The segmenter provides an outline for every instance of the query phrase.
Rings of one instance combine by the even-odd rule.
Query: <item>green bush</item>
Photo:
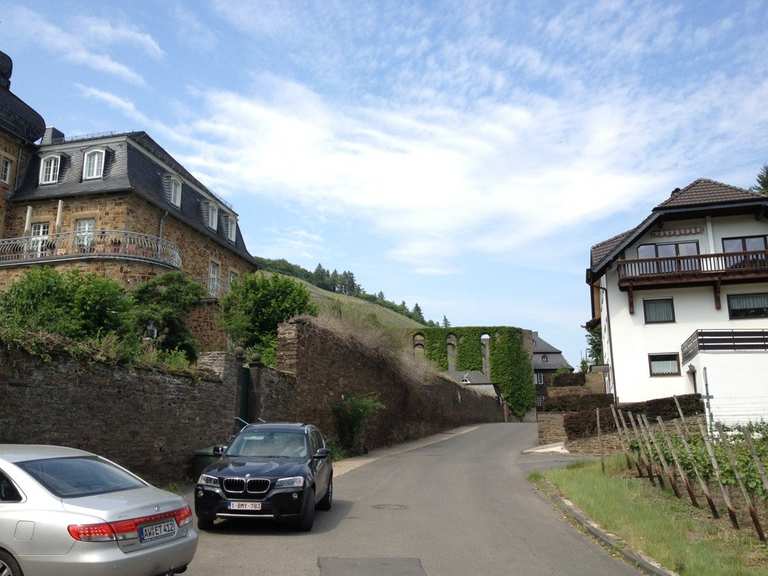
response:
[[[260,350],[262,354],[269,351],[272,344],[270,337],[275,337],[278,324],[298,315],[306,314],[317,315],[317,307],[311,302],[309,290],[303,285],[289,278],[275,274],[252,273],[242,277],[222,300],[222,323],[225,329],[233,340],[246,348]]]
[[[370,417],[386,407],[380,402],[375,394],[358,396],[352,395],[343,398],[332,407],[336,422],[336,428],[339,442],[342,448],[350,453],[357,454],[364,452],[365,432],[367,423]]]

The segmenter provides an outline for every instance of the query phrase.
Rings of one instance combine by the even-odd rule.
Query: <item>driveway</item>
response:
[[[202,533],[198,553],[188,573],[192,576],[212,575],[412,576],[577,575],[635,575],[639,572],[609,554],[560,518],[559,514],[533,491],[525,477],[530,469],[557,463],[552,457],[522,455],[520,451],[535,444],[536,424],[488,424],[442,441],[403,452],[391,452],[371,462],[347,472],[335,480],[335,505],[331,512],[319,512],[313,533],[298,533],[271,523],[236,522],[220,525],[214,533]]]

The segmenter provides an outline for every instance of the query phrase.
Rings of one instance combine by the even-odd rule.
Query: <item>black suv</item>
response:
[[[218,447],[214,450],[221,455],[220,460],[204,469],[198,480],[195,492],[195,507],[199,529],[210,530],[216,518],[269,518],[289,520],[302,530],[308,531],[312,529],[316,509],[328,510],[332,507],[333,489],[333,471],[330,453],[319,430],[312,425],[271,423],[245,426],[233,439],[228,447]]]

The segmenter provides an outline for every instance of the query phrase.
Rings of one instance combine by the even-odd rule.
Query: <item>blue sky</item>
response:
[[[12,89],[68,135],[144,128],[203,181],[235,205],[252,254],[284,258],[311,268],[317,263],[354,271],[364,287],[398,301],[419,302],[429,318],[447,317],[455,324],[512,324],[537,330],[576,364],[584,347],[582,324],[589,318],[588,291],[583,279],[590,245],[636,224],[673,189],[701,176],[749,187],[768,156],[768,2],[687,1],[520,2],[472,1],[416,2],[319,1],[97,2],[66,1],[10,3],[0,0],[0,47],[15,59]]]

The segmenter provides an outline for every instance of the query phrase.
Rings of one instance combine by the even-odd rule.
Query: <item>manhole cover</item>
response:
[[[376,504],[371,507],[378,510],[404,510],[408,509],[408,505],[396,504]]]
[[[319,557],[318,562],[321,576],[427,576],[419,559],[415,558],[329,558]]]

